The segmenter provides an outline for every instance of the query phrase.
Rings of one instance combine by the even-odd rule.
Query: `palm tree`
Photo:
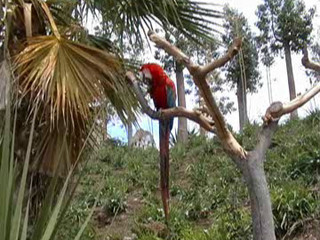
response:
[[[119,34],[121,41],[138,42],[142,48],[147,29],[152,29],[156,25],[166,29],[170,26],[174,27],[186,36],[196,41],[198,36],[209,39],[214,28],[209,26],[209,17],[218,18],[222,15],[217,11],[209,10],[202,5],[191,0],[180,0],[176,1],[168,0],[159,1],[155,0],[95,0],[70,1],[56,0],[49,1],[35,0],[6,0],[1,3],[0,44],[1,52],[0,59],[2,64],[8,64],[16,81],[12,83],[16,98],[15,102],[18,106],[17,137],[18,147],[22,149],[26,132],[26,126],[30,125],[29,117],[34,110],[38,109],[36,121],[35,147],[33,151],[33,166],[43,172],[52,173],[56,168],[62,176],[75,163],[92,128],[96,116],[101,113],[106,101],[110,101],[123,121],[134,118],[138,105],[133,93],[127,86],[124,72],[128,66],[122,56],[120,51],[116,49],[110,40],[89,34],[83,26],[85,19],[89,12],[98,19],[102,19],[103,30],[110,33]],[[3,43],[6,37],[8,45]]]

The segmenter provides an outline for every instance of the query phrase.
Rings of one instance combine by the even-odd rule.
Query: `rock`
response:
[[[126,236],[122,239],[124,240],[136,240],[137,239],[137,235],[133,233],[130,237]]]
[[[151,133],[148,131],[146,131],[141,129],[137,131],[131,141],[131,146],[145,149],[148,147],[153,147],[155,146],[155,142],[153,137]]]

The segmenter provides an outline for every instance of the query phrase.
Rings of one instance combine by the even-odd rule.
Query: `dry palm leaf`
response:
[[[67,40],[63,38],[59,39],[55,36],[42,36],[28,39],[28,45],[15,59],[15,71],[19,80],[19,88],[22,98],[27,99],[33,108],[37,105],[40,109],[38,133],[39,133],[36,158],[40,161],[42,171],[52,172],[59,158],[63,158],[60,168],[65,172],[72,165],[77,157],[77,152],[81,147],[88,133],[89,126],[92,122],[96,106],[103,106],[104,101],[108,98],[118,111],[119,116],[125,121],[129,115],[134,116],[133,108],[136,104],[134,97],[127,87],[123,72],[122,65],[118,58],[108,52]]]

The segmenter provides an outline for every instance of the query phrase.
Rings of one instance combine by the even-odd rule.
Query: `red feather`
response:
[[[155,107],[158,109],[162,108],[163,109],[169,108],[167,100],[167,87],[168,87],[172,88],[174,93],[176,92],[174,82],[170,79],[162,68],[162,67],[157,64],[151,63],[149,64],[145,64],[141,67],[141,71],[143,71],[143,69],[148,69],[150,72],[152,76],[152,83],[150,95],[154,101]]]

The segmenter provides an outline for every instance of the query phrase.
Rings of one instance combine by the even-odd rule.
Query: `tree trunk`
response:
[[[241,80],[239,80],[237,86],[237,96],[238,104],[239,120],[239,124],[240,132],[242,132],[245,125],[249,122],[248,120],[247,109],[247,105],[246,92],[244,88],[243,83]]]
[[[132,122],[129,122],[127,126],[127,132],[128,142],[128,146],[131,146],[133,131],[133,129]]]
[[[176,62],[176,74],[177,88],[178,102],[178,106],[186,107],[185,90],[183,72],[183,68],[180,64]],[[187,119],[182,117],[179,117],[178,120],[178,142],[185,143],[187,143],[188,139],[187,123]]]
[[[290,46],[288,42],[284,43],[285,58],[286,64],[287,74],[289,89],[290,100],[293,100],[296,96],[295,84],[294,79],[292,63],[291,57],[291,53]],[[298,114],[297,109],[290,114],[290,119],[293,119],[298,118]]]
[[[241,159],[235,156],[231,156],[241,171],[247,186],[250,198],[253,232],[253,240],[276,240],[275,233],[272,210],[272,205],[264,168],[264,163],[266,159],[266,153],[271,143],[272,137],[278,126],[278,121],[273,122],[264,126],[260,133],[259,140],[254,150],[247,153],[246,159]]]
[[[255,151],[251,151],[245,160],[239,160],[237,165],[239,165],[246,182],[250,197],[251,211],[252,216],[253,232],[253,240],[276,240],[275,235],[271,201],[265,174],[263,164],[265,157],[261,155]]]
[[[205,106],[205,104],[204,100],[201,96],[200,94],[199,96],[199,107],[201,108]],[[206,136],[207,131],[203,128],[201,126],[200,129],[200,135],[202,136]]]

